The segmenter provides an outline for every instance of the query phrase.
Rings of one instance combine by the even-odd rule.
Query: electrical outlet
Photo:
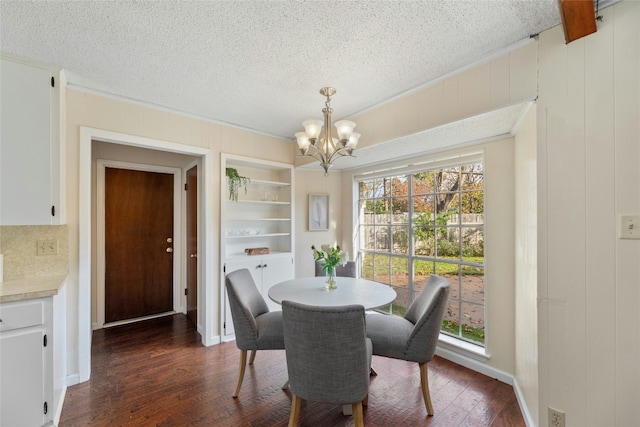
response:
[[[37,256],[48,255],[57,255],[59,252],[59,241],[56,239],[52,239],[48,240],[37,240]]]
[[[565,413],[549,406],[548,411],[548,415],[549,419],[548,423],[549,427],[565,427]]]

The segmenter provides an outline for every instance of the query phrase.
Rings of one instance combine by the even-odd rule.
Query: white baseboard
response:
[[[524,398],[521,390],[518,383],[517,379],[514,379],[514,383],[513,385],[517,400],[520,408],[523,415],[524,420],[527,427],[535,427],[535,424],[531,416],[531,414]]]
[[[448,360],[472,370],[478,372],[507,384],[513,386],[515,395],[527,427],[535,427],[531,414],[516,379],[512,375],[487,365],[479,361],[447,349],[441,348],[439,345],[436,349],[436,354],[441,357]]]
[[[79,374],[74,374],[72,375],[68,375],[66,378],[66,385],[67,387],[79,384]]]
[[[513,376],[507,373],[487,365],[479,361],[444,348],[438,346],[436,349],[436,355],[472,370],[496,379],[509,385],[513,385]]]
[[[54,426],[58,426],[60,422],[60,420],[62,409],[67,388],[66,386],[65,386],[61,388],[59,392],[59,396],[54,396],[55,411],[53,421]]]

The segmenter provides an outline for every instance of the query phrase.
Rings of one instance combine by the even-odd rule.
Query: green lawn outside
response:
[[[456,264],[445,262],[437,262],[425,260],[414,260],[414,276],[418,281],[422,276],[426,280],[427,275],[434,274],[447,277],[461,275],[484,275],[484,268],[480,267]],[[384,276],[389,276],[389,257],[392,272],[394,277],[408,277],[408,258],[376,254],[376,267],[374,276],[373,271],[373,256],[366,254],[364,258],[363,277],[370,278]],[[459,323],[453,320],[443,319],[442,331],[457,336],[461,336],[466,339],[484,345],[485,328],[477,328],[464,324],[460,327]],[[400,316],[405,316],[407,308],[397,303],[393,303],[380,309],[380,311]],[[465,261],[483,264],[484,257],[465,257]],[[460,258],[448,258],[455,262],[459,262]],[[444,256],[441,260],[448,260]]]

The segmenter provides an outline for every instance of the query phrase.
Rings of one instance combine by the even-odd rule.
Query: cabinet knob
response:
[[[197,258],[197,254],[190,254],[190,258]]]

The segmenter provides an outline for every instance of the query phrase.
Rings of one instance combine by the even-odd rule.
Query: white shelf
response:
[[[229,235],[225,237],[228,239],[253,239],[263,237],[271,237],[288,236],[292,233],[261,233],[257,234],[235,235]]]
[[[275,221],[273,222],[282,221],[291,221],[291,218],[269,218],[255,217],[253,218],[229,218],[225,221],[229,222],[233,222],[235,221],[242,222],[246,222],[265,221]]]
[[[285,187],[290,186],[290,183],[286,182],[272,181],[256,179],[250,179],[249,185],[261,185],[268,186],[281,187]]]
[[[291,204],[291,202],[285,201],[281,201],[259,200],[254,200],[240,199],[236,201],[227,200],[228,203],[250,204],[254,204],[275,205],[282,205],[282,206]]]

